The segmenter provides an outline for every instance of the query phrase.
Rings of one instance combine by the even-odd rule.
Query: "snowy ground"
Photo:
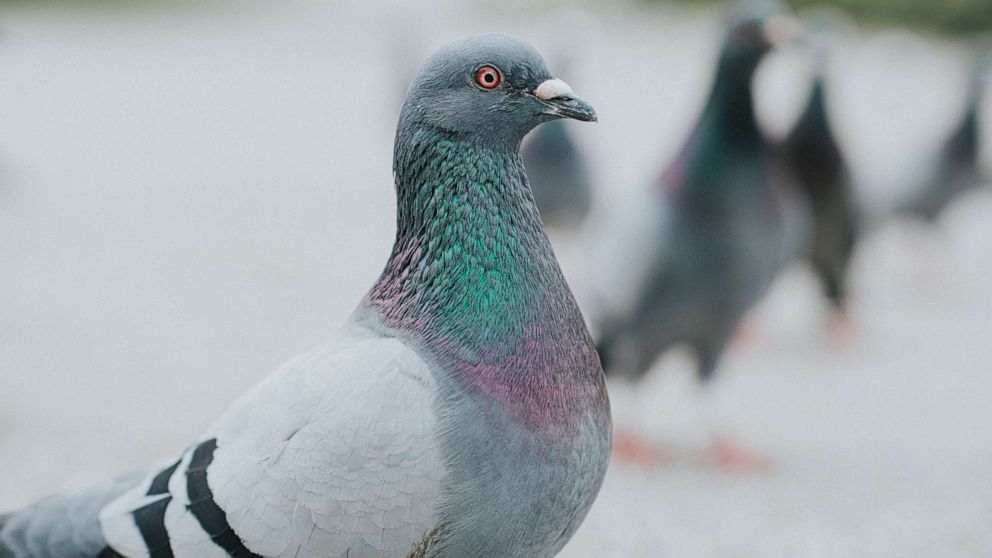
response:
[[[240,393],[294,354],[317,344],[336,329],[380,270],[392,238],[391,141],[402,86],[426,51],[458,35],[485,30],[512,30],[548,50],[562,41],[574,53],[568,81],[597,107],[602,122],[574,129],[591,154],[603,201],[621,197],[651,178],[691,124],[708,80],[720,22],[704,14],[642,13],[621,9],[568,20],[580,37],[531,19],[522,2],[473,10],[454,2],[437,16],[415,6],[379,10],[367,3],[235,5],[187,10],[50,11],[3,7],[0,18],[0,409],[0,508],[16,508],[42,495],[72,490],[179,451]],[[771,474],[733,475],[682,465],[652,471],[615,465],[591,514],[562,557],[915,557],[992,555],[992,293],[991,194],[962,199],[936,232],[901,225],[882,226],[860,249],[855,270],[857,343],[843,350],[830,349],[821,336],[822,312],[803,270],[787,273],[759,313],[768,335],[760,346],[730,354],[710,396],[720,420],[776,459]],[[892,33],[852,38],[839,61],[835,104],[868,201],[880,205],[895,195],[955,115],[962,66],[953,49]],[[773,129],[784,129],[802,94],[801,56],[775,56],[761,73],[762,112]],[[647,383],[636,412],[618,407],[617,414],[648,428],[652,403],[666,401],[663,377]]]

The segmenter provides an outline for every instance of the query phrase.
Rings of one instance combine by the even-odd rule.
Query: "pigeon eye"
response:
[[[484,89],[490,90],[495,88],[501,83],[501,76],[498,70],[492,66],[487,65],[479,68],[475,74],[475,81],[478,86]]]

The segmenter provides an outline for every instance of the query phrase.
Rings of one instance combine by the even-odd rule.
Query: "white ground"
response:
[[[403,86],[425,52],[455,36],[483,30],[511,30],[543,46],[561,39],[574,53],[568,81],[600,110],[600,124],[573,127],[591,154],[604,201],[634,190],[654,175],[691,124],[708,80],[720,22],[705,14],[641,13],[621,7],[547,27],[520,2],[483,9],[390,8],[354,3],[219,7],[168,11],[0,11],[0,381],[0,508],[15,508],[46,494],[76,490],[110,475],[175,455],[239,394],[283,361],[332,334],[380,270],[392,239],[393,213],[390,167],[392,128]],[[992,195],[963,199],[935,233],[885,225],[863,245],[856,262],[854,316],[862,332],[857,344],[833,351],[821,340],[822,312],[808,277],[800,269],[785,276],[760,313],[767,339],[755,349],[730,354],[710,395],[719,420],[776,459],[774,472],[764,475],[732,475],[683,465],[652,471],[615,465],[591,514],[562,557],[915,557],[992,555],[992,255]],[[898,34],[854,37],[839,58],[835,103],[869,203],[891,200],[947,128],[959,97],[960,60],[946,47]],[[802,95],[801,57],[781,54],[761,72],[761,107],[773,129],[784,130]],[[656,407],[672,399],[664,377],[650,381],[636,398],[617,397],[617,417],[648,429]],[[579,257],[567,269],[580,274]]]

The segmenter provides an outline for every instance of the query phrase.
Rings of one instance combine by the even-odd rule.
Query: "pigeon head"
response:
[[[737,140],[741,145],[759,146],[763,144],[754,112],[752,86],[752,79],[764,55],[774,48],[798,36],[798,25],[793,19],[782,15],[768,17],[751,8],[745,15],[736,17],[728,27],[717,66],[716,76],[701,124],[715,123],[720,129],[721,138]]]
[[[721,57],[724,63],[747,69],[753,70],[768,52],[789,42],[798,35],[798,23],[788,16],[780,15],[769,17],[750,15],[745,17],[740,17],[731,24],[727,32]]]
[[[577,96],[565,82],[553,76],[540,55],[533,47],[517,38],[503,34],[484,34],[460,39],[441,48],[428,59],[414,79],[408,91],[401,117],[401,126],[415,124],[489,143],[507,141],[515,145],[527,132],[540,123],[559,118],[570,118],[583,121],[596,121],[594,108]]]

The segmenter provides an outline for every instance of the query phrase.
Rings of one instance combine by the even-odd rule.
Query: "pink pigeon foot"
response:
[[[767,333],[762,325],[752,317],[744,317],[737,326],[732,337],[731,342],[733,348],[743,352],[749,352],[765,344],[767,337]]]
[[[835,311],[830,318],[826,328],[826,338],[827,342],[832,348],[843,349],[849,348],[856,344],[860,337],[860,331],[846,310],[842,308]]]
[[[659,448],[641,436],[630,431],[618,430],[614,435],[612,453],[613,457],[622,463],[645,467],[655,467],[663,461]]]
[[[757,474],[770,472],[774,465],[771,458],[755,450],[746,447],[731,438],[724,436],[718,436],[711,439],[707,454],[707,460],[710,465],[720,470],[728,472]]]

